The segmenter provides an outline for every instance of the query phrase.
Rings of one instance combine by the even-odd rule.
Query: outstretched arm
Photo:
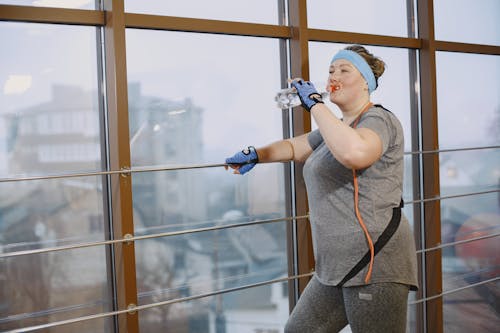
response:
[[[293,138],[277,141],[266,146],[256,149],[259,157],[259,162],[265,163],[274,162],[301,161],[305,161],[312,152],[312,150],[307,139],[307,133]]]
[[[257,148],[249,147],[231,157],[226,159],[226,163],[233,169],[235,174],[243,174],[249,171],[254,167],[256,163],[288,162],[289,161],[305,161],[312,152],[312,150],[307,139],[307,133],[293,138],[277,141],[265,146]]]

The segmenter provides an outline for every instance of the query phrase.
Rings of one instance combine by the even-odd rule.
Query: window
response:
[[[388,0],[383,2],[322,0],[187,1],[0,0],[0,211],[0,330],[25,330],[34,325],[52,326],[48,331],[102,332],[141,331],[280,332],[314,265],[307,226],[307,199],[298,164],[260,164],[249,174],[240,178],[223,169],[224,158],[250,145],[258,146],[309,130],[308,113],[277,109],[273,98],[291,72],[300,77],[308,74],[319,88],[326,79],[331,56],[346,43],[364,44],[389,64],[372,99],[390,109],[402,121],[405,137],[404,211],[414,229],[422,266],[420,292],[410,293],[407,332],[495,330],[498,325],[498,249],[500,171],[498,77],[499,1],[436,0],[429,2]],[[442,276],[436,276],[433,264],[442,260]],[[417,33],[431,31],[434,23],[435,41]],[[289,16],[301,26],[286,26]],[[107,14],[100,8],[113,6]],[[96,320],[84,316],[103,315]],[[71,325],[61,320],[76,319]],[[443,302],[426,301],[441,297]],[[135,304],[143,308],[128,310]]]
[[[96,9],[95,4],[99,1],[91,0],[0,0],[0,4],[14,5],[23,6],[51,7],[67,8],[80,9]]]
[[[441,196],[460,196],[441,200],[441,238],[444,246],[442,259],[443,281],[443,288],[445,292],[467,287],[464,291],[448,295],[444,299],[444,324],[450,330],[459,326],[464,330],[469,330],[481,323],[486,323],[484,329],[488,331],[488,322],[495,322],[497,315],[491,310],[495,307],[490,296],[498,293],[498,285],[487,281],[498,276],[499,255],[498,239],[491,237],[500,231],[499,191],[500,185],[500,157],[498,123],[500,115],[500,107],[498,101],[500,82],[497,74],[500,63],[498,57],[487,55],[461,54],[445,52],[437,52],[437,74],[439,129],[440,148],[445,151],[440,153],[440,186]],[[472,311],[477,314],[472,318],[464,317],[464,313]],[[451,246],[456,242],[466,241],[470,241]]]
[[[273,93],[280,89],[279,41],[272,39],[209,35],[200,36],[190,33],[131,30],[127,31],[128,78],[132,93],[129,97],[131,156],[133,165],[161,166],[220,164],[229,156],[249,145],[262,145],[282,138],[282,112],[274,104]],[[185,234],[138,242],[136,246],[139,304],[198,295],[280,278],[287,275],[286,221],[251,226]],[[221,167],[190,170],[170,170],[133,175],[134,206],[137,213],[134,225],[145,234],[231,225],[286,217],[283,164],[256,165],[252,172],[244,177],[235,176]],[[224,295],[199,300],[192,311],[181,311],[183,304],[141,313],[140,328],[151,332],[161,322],[177,313],[170,325],[175,330],[193,321],[205,320],[207,326],[218,325],[219,317],[227,321],[227,329],[239,320],[247,329],[256,328],[252,310],[246,308],[246,297],[263,292],[252,304],[265,316],[274,317],[274,325],[283,325],[286,317],[274,307],[266,308],[266,302],[271,302],[271,294],[266,291],[276,287],[268,286],[231,295]],[[163,149],[171,145],[175,150]]]
[[[498,320],[498,315],[495,311],[495,301],[499,292],[498,283],[494,282],[500,273],[498,269],[500,263],[499,252],[498,234],[500,230],[500,216],[498,208],[499,194],[497,193],[477,194],[458,198],[442,200],[441,209],[442,242],[445,246],[451,243],[469,241],[452,246],[449,245],[443,249],[442,269],[443,273],[443,291],[447,292],[467,288],[461,291],[447,295],[444,299],[444,325],[449,329],[459,326],[466,330],[481,326],[485,331],[494,330],[493,326]],[[464,315],[472,311],[476,314],[472,317]]]
[[[24,175],[44,176],[101,169],[99,121],[100,113],[98,108],[96,31],[95,27],[68,26],[28,23],[2,23],[0,25],[0,43],[2,47],[0,77],[2,88],[0,95],[0,124],[3,130],[0,136],[0,173],[2,178],[17,177]],[[107,259],[109,255],[104,245],[70,250],[27,254],[0,259],[1,283],[0,328],[8,330],[109,311],[113,309],[108,274]],[[0,183],[0,254],[6,254],[43,249],[85,242],[101,241],[107,238],[102,195],[103,185],[100,176],[32,180]],[[95,332],[112,331],[112,318],[106,318],[89,322],[72,324],[67,327],[75,331],[89,330]]]
[[[434,0],[435,39],[439,40],[466,43],[500,45],[500,24],[498,20],[498,14],[500,11],[500,3],[496,0],[484,0],[473,2],[465,0]]]
[[[97,170],[101,169],[99,124],[98,93],[96,31],[94,27],[67,26],[27,23],[9,23],[1,22],[0,27],[0,41],[4,47],[0,58],[3,64],[0,76],[2,86],[0,123],[6,130],[3,135],[8,137],[8,144],[0,153],[0,170],[4,176],[20,174],[31,174],[42,175],[60,172],[75,172],[83,170]],[[85,154],[91,157],[83,159],[67,154],[68,150],[61,147],[61,142],[94,150]],[[51,160],[59,163],[43,163],[48,151]]]
[[[500,131],[498,126],[500,117],[500,106],[498,95],[500,80],[498,73],[500,69],[500,60],[498,56],[488,55],[466,54],[447,52],[437,52],[436,56],[439,121],[439,141],[441,149],[462,147],[471,148],[485,146],[492,146],[500,144]]]
[[[413,4],[412,0],[403,1],[397,0],[384,1],[383,4],[367,0],[359,1],[321,0],[307,0],[308,24],[310,28],[321,29],[336,30],[346,32],[352,32],[396,36],[410,37],[414,35],[414,24],[411,20],[413,15],[413,11],[407,8]],[[411,24],[410,28],[407,26]]]
[[[259,0],[249,1],[213,0],[208,2],[195,0],[175,1],[169,0],[165,1],[147,0],[125,0],[125,11],[128,12],[149,14],[208,19],[271,24],[278,24],[278,1]]]

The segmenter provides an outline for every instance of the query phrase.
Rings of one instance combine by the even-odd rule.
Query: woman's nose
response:
[[[338,77],[334,74],[330,74],[329,78],[329,82],[332,83],[337,83],[339,82]]]

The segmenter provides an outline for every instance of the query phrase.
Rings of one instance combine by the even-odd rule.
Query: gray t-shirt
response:
[[[303,173],[307,189],[317,277],[323,283],[329,285],[337,285],[365,254],[369,250],[365,235],[355,215],[353,179],[352,169],[348,169],[335,159],[326,145],[318,129],[308,134],[308,140],[313,151],[305,163]],[[402,194],[404,138],[400,122],[392,113],[378,106],[373,106],[364,113],[358,123],[356,128],[369,128],[379,135],[383,146],[383,153],[380,159],[366,169],[357,170],[359,193],[359,207],[360,213],[374,244],[391,219],[394,207],[399,206]],[[394,282],[408,284],[414,291],[418,287],[415,243],[411,228],[406,218],[403,214],[398,229],[382,250],[375,256],[370,283],[385,282]],[[368,265],[344,285],[346,286],[363,285]]]

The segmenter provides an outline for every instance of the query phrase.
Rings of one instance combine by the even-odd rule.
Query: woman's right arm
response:
[[[259,163],[284,162],[291,161],[304,162],[307,158],[312,153],[312,149],[307,139],[308,133],[301,135],[293,138],[277,141],[265,146],[256,149],[259,160]]]
[[[225,169],[230,168],[234,170],[233,173],[242,175],[248,172],[258,163],[284,162],[293,161],[297,161],[301,162],[306,160],[308,156],[312,153],[312,149],[308,141],[307,136],[309,134],[304,134],[293,138],[277,141],[257,149],[255,147],[251,146],[237,153],[233,156],[226,159]]]

